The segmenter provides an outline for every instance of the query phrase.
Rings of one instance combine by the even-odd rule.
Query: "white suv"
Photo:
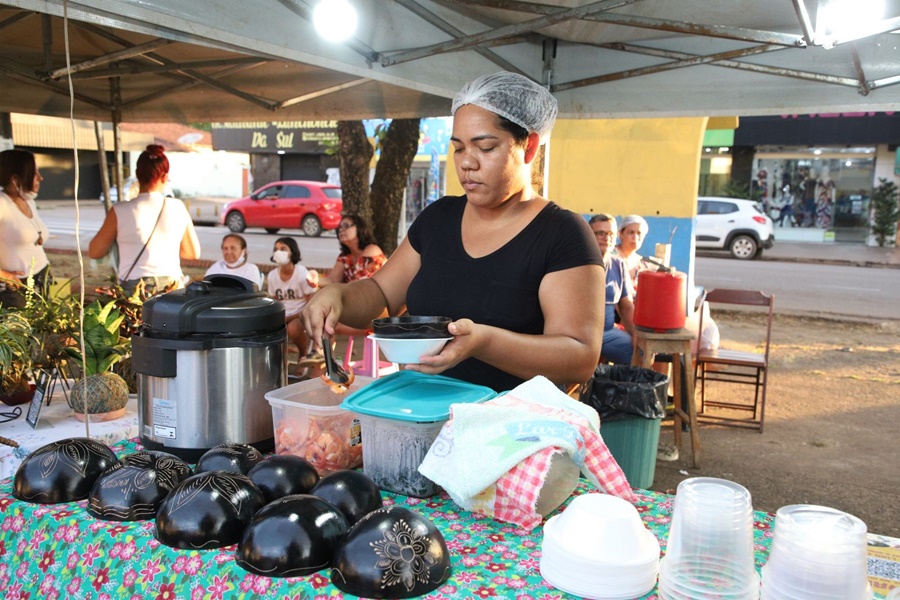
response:
[[[730,251],[733,257],[746,260],[756,258],[761,254],[763,249],[771,248],[774,243],[774,226],[772,220],[764,214],[757,203],[751,200],[730,198],[700,197],[698,201],[698,208],[694,233],[697,249],[718,249]]]

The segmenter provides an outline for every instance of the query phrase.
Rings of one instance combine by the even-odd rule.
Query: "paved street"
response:
[[[776,294],[776,311],[787,314],[838,315],[881,319],[900,320],[900,269],[891,269],[833,264],[781,261],[738,261],[733,259],[697,257],[695,283],[708,289],[719,287],[757,289]]]
[[[776,294],[776,309],[781,313],[817,316],[847,316],[856,318],[900,320],[900,268],[878,268],[896,262],[897,250],[843,244],[777,243],[774,248],[765,252],[763,260],[741,261],[729,258],[726,254],[705,253],[696,259],[695,283],[706,288],[725,287],[759,289]],[[316,239],[303,236],[299,230],[283,230],[275,235],[254,227],[242,233],[248,242],[250,260],[259,264],[269,263],[273,243],[280,235],[290,235],[298,241],[305,265],[310,268],[329,269],[334,263],[340,248],[332,231]],[[74,248],[76,227],[75,210],[73,203],[53,202],[40,205],[41,215],[51,231],[52,237],[47,243],[48,248]],[[220,257],[219,247],[226,228],[216,224],[221,203],[195,202],[190,210],[196,222],[207,224],[196,226],[204,259],[215,260]],[[103,206],[97,201],[83,201],[80,210],[80,247],[84,250],[104,219]]]
[[[264,229],[252,228],[245,231],[242,235],[247,240],[249,259],[257,264],[265,264],[269,262],[274,242],[277,238],[283,235],[295,237],[300,247],[304,265],[310,268],[332,268],[339,252],[339,246],[334,232],[326,232],[319,238],[306,237],[298,230],[283,230],[273,235],[265,233]],[[51,231],[51,238],[47,243],[47,248],[59,248],[72,249],[76,247],[75,237],[76,225],[74,205],[60,205],[50,207],[40,206],[41,216]],[[80,210],[80,222],[78,228],[80,235],[79,246],[86,251],[90,241],[101,225],[105,214],[99,202],[82,203]],[[198,225],[196,228],[201,245],[201,259],[217,260],[221,257],[220,247],[222,238],[229,231],[223,226],[210,226]],[[207,216],[210,222],[214,219],[211,212]]]

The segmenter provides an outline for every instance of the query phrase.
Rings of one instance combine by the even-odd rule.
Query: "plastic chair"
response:
[[[351,359],[356,336],[350,335],[347,339],[347,345],[345,351],[343,367],[345,370],[352,369],[355,374],[368,377],[375,378],[398,371],[398,364],[380,360],[380,358],[377,342],[367,336],[363,338],[363,356],[361,360],[353,361]]]
[[[767,307],[764,352],[748,352],[723,349],[698,349],[695,378],[700,392],[700,409],[698,416],[701,421],[758,429],[761,434],[763,430],[772,323],[774,312],[774,294],[768,295],[760,291],[725,289],[710,290],[705,297],[710,304],[740,306]],[[752,401],[724,400],[711,400],[706,397],[706,388],[710,382],[730,383],[753,386],[754,390]],[[749,412],[750,416],[742,419],[708,412],[707,407]],[[699,324],[701,335],[703,330],[702,311]]]

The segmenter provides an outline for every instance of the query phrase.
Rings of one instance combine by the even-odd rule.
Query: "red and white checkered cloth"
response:
[[[442,486],[461,507],[530,529],[540,524],[542,518],[536,511],[536,505],[554,454],[562,452],[568,455],[594,484],[608,493],[632,502],[636,500],[624,474],[600,436],[597,413],[565,395],[544,378],[535,378],[505,395],[482,404],[459,405],[452,408],[452,416],[420,467],[420,472]]]

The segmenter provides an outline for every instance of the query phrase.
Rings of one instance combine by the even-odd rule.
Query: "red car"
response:
[[[337,228],[341,219],[342,203],[341,187],[317,181],[301,181],[293,180],[275,182],[262,187],[249,196],[226,204],[221,222],[233,232],[240,233],[248,227],[262,227],[269,233],[275,233],[284,228],[300,228],[306,236],[317,237],[325,230],[333,230]]]

